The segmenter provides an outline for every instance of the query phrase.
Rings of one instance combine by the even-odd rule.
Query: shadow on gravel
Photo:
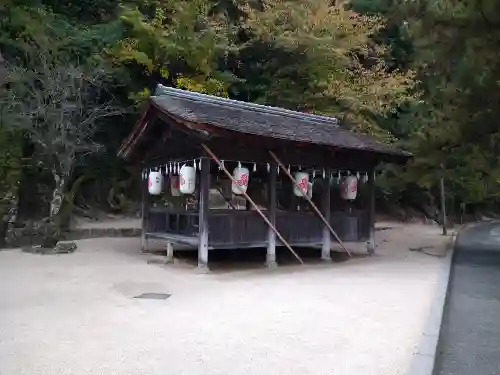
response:
[[[265,265],[266,255],[266,248],[247,248],[245,249],[213,249],[209,251],[209,265],[211,273],[226,273],[264,269],[268,269]],[[331,250],[331,262],[325,262],[321,260],[321,248],[301,247],[293,246],[294,250],[301,258],[306,266],[311,266],[326,267],[351,260],[372,257],[366,253],[353,253],[351,258],[344,252],[340,250]],[[175,265],[188,269],[196,269],[198,258],[197,249],[184,249],[175,251],[174,260]],[[276,257],[279,268],[285,270],[289,267],[295,267],[301,264],[285,247],[278,247],[276,250]],[[166,250],[155,248],[144,254],[153,257],[148,260],[149,263],[164,264],[166,257]]]
[[[209,255],[209,264],[211,272],[224,272],[246,270],[265,268],[266,248],[253,248],[249,249],[218,249],[210,250]],[[294,247],[294,249],[306,264],[326,264],[320,260],[321,249],[301,247]],[[285,248],[276,248],[277,261],[280,267],[295,266],[299,264],[296,258]],[[178,251],[175,255],[176,260],[194,267],[197,265],[197,250],[192,251]],[[346,262],[349,258],[346,253],[332,252],[332,263]]]

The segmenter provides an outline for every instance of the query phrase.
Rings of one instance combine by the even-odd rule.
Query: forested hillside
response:
[[[400,145],[417,156],[404,170],[384,165],[377,180],[379,207],[388,210],[413,208],[434,216],[439,205],[439,177],[444,175],[451,212],[494,214],[500,212],[500,128],[497,123],[500,116],[500,3],[490,0],[469,0],[458,2],[447,0],[301,0],[134,0],[118,2],[114,0],[2,0],[0,7],[0,159],[0,213],[4,230],[19,206],[18,222],[51,216],[59,223],[73,213],[90,215],[95,210],[123,212],[134,208],[139,173],[115,157],[117,148],[132,126],[143,98],[148,96],[156,83],[242,100],[336,116],[344,126]]]

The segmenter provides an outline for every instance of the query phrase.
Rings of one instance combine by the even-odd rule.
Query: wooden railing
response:
[[[252,246],[263,246],[267,243],[268,229],[267,225],[255,211],[232,210],[211,210],[209,214],[209,244],[214,247],[239,245],[243,247]],[[276,227],[287,241],[293,244],[318,244],[322,242],[323,223],[313,212],[300,212],[278,211],[276,215]],[[152,209],[149,214],[147,226],[147,232],[168,233],[196,237],[198,233],[198,211],[179,211],[156,209]],[[339,236],[344,241],[366,241],[369,236],[369,224],[367,211],[356,210],[351,212],[332,212],[330,223]]]
[[[153,233],[170,233],[189,236],[198,236],[198,211],[182,211],[159,209],[150,209],[149,216],[147,222],[147,231]]]

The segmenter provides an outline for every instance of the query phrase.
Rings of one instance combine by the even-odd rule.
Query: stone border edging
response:
[[[407,375],[433,375],[435,365],[439,339],[443,320],[444,309],[448,296],[448,287],[450,279],[452,262],[455,250],[455,242],[461,229],[461,227],[452,240],[451,249],[448,251],[444,261],[440,268],[435,295],[431,304],[430,311],[426,323],[422,332],[420,342],[416,351],[414,352],[411,365]]]
[[[141,235],[141,228],[88,228],[84,229],[78,228],[70,231],[64,235],[64,240],[77,240],[97,238],[110,237],[137,237]]]
[[[141,228],[112,228],[78,228],[62,233],[61,238],[62,241],[71,241],[96,238],[113,237],[139,237],[141,234]],[[30,228],[16,228],[6,239],[6,244],[0,250],[16,248],[26,246],[39,245],[44,234],[42,229],[38,230],[34,230]]]

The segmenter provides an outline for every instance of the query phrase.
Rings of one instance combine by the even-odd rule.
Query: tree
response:
[[[460,2],[423,0],[416,2],[409,2],[402,8],[408,21],[415,48],[415,61],[425,100],[411,119],[423,125],[420,130],[409,137],[408,142],[418,156],[405,178],[428,189],[437,183],[442,172],[439,166],[443,165],[445,177],[457,204],[473,205],[478,209],[497,210],[500,203],[499,194],[500,170],[498,162],[500,156],[498,119],[500,115],[498,83],[500,79],[500,3],[490,0],[469,0]]]
[[[105,82],[91,83],[85,106],[104,105],[109,99],[123,108],[133,107],[147,97],[158,82],[190,90],[283,107],[332,115],[340,119],[342,125],[389,142],[398,141],[416,154],[413,164],[405,169],[384,168],[387,192],[403,201],[426,204],[434,199],[434,189],[444,166],[447,185],[459,201],[481,208],[488,204],[493,209],[500,207],[500,198],[498,194],[500,149],[496,141],[500,135],[496,120],[500,115],[498,100],[500,22],[497,15],[500,6],[492,0],[478,1],[424,0],[400,2],[393,0],[306,0],[299,2],[287,0],[132,0],[119,3],[107,0],[85,0],[75,6],[52,0],[10,0],[0,5],[0,47],[3,57],[23,76],[16,75],[16,108],[9,115],[23,114],[24,121],[3,121],[0,142],[22,144],[26,140],[17,133],[4,133],[12,124],[30,135],[30,142],[37,145],[33,161],[42,163],[50,173],[66,159],[52,157],[52,146],[44,148],[41,144],[61,129],[50,127],[60,108],[52,104],[47,106],[48,117],[27,115],[44,96],[19,94],[29,88],[34,93],[46,84],[47,77],[67,88],[75,86],[79,72],[88,77],[106,77]],[[101,144],[109,149],[109,155],[97,154],[76,167],[62,169],[59,175],[77,179],[91,170],[99,175],[116,175],[116,182],[127,176],[113,152],[136,118],[129,116],[118,129],[111,121],[95,122],[84,148],[73,152],[64,147],[56,153],[77,161]],[[103,179],[85,179],[85,201],[98,202],[113,188],[92,182]],[[4,90],[2,100],[11,100],[9,90]],[[38,53],[46,57],[47,64],[39,63]],[[106,73],[90,67],[106,65]],[[65,177],[66,190],[74,182]],[[82,121],[64,120],[68,124]],[[8,154],[17,158],[17,151]],[[70,89],[73,98],[77,90]]]
[[[224,96],[227,96],[227,88],[235,80],[231,75],[220,70],[218,62],[226,56],[229,48],[228,31],[223,20],[209,15],[213,6],[209,0],[191,0],[187,1],[171,0],[137,2],[137,6],[125,7],[120,19],[124,28],[124,37],[111,48],[107,49],[106,54],[115,67],[124,70],[124,75],[130,78],[128,82],[132,99],[139,100],[149,95],[152,88],[159,82],[191,90]]]
[[[8,226],[16,220],[19,184],[22,170],[22,133],[13,128],[13,122],[16,121],[16,115],[12,113],[12,107],[13,103],[11,100],[12,96],[9,85],[11,77],[11,69],[0,54],[0,150],[2,150],[0,157],[0,245],[3,245]]]
[[[65,191],[77,160],[101,150],[103,146],[96,143],[93,138],[99,126],[99,121],[105,117],[122,115],[123,110],[114,106],[113,99],[105,90],[107,75],[102,68],[91,66],[79,66],[49,50],[34,47],[35,55],[30,56],[31,68],[17,67],[13,73],[13,78],[10,84],[11,100],[11,108],[17,115],[15,126],[25,132],[35,146],[37,158],[52,175],[54,185],[50,208],[50,218],[59,231],[64,219],[61,213]]]
[[[371,38],[384,26],[384,20],[380,17],[359,14],[349,9],[343,1],[333,5],[331,1],[319,0],[309,0],[298,3],[291,1],[275,0],[266,2],[262,11],[248,7],[245,29],[248,38],[240,48],[244,57],[240,70],[254,98],[262,102],[296,109],[305,107],[310,110],[339,117],[344,125],[361,132],[387,137],[388,133],[380,130],[377,116],[389,114],[398,105],[417,100],[418,95],[412,90],[414,86],[413,72],[390,69],[384,58],[386,49]],[[252,88],[252,82],[257,82],[258,86]]]
[[[55,0],[39,0],[41,4],[50,7],[55,13],[60,14],[80,23],[93,23],[108,22],[116,18],[117,10],[121,2],[114,0],[80,0],[75,2]]]

